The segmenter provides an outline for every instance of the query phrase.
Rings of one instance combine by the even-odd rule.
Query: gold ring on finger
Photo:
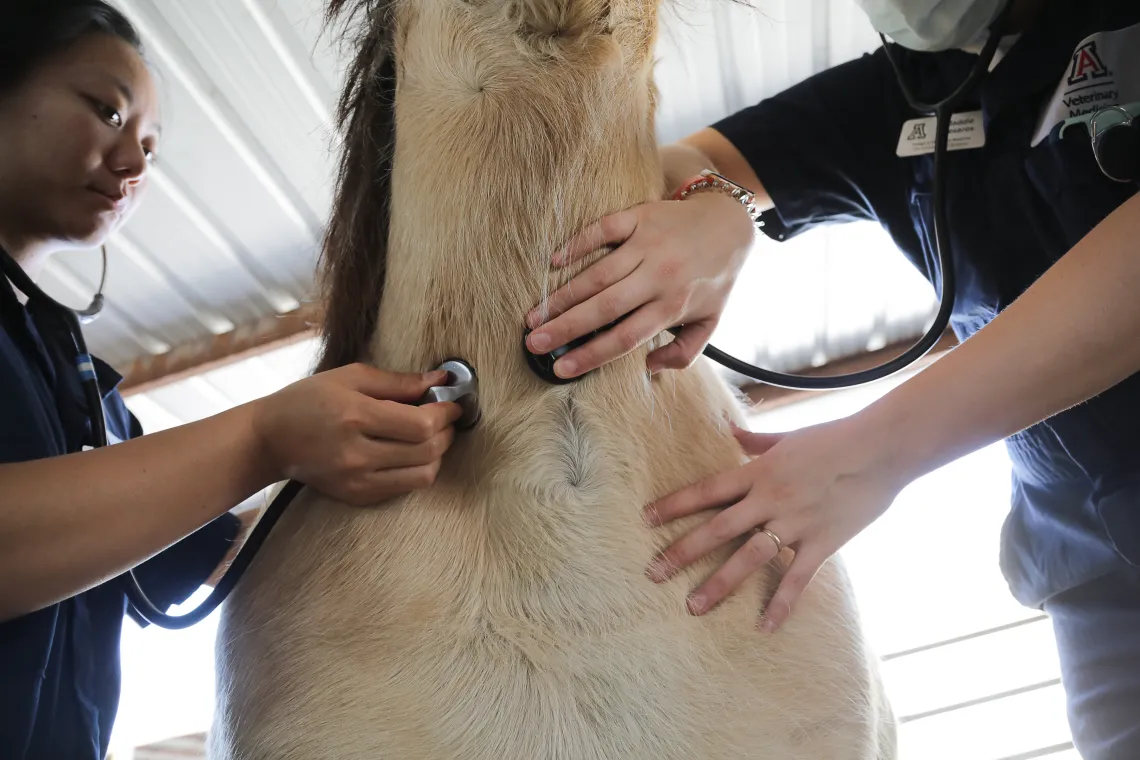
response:
[[[772,531],[766,528],[760,527],[756,527],[754,530],[755,533],[766,535],[775,543],[777,554],[782,550],[783,545],[781,539]]]

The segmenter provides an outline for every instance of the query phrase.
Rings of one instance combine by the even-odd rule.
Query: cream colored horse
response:
[[[687,614],[684,599],[739,543],[657,586],[644,573],[654,554],[702,516],[654,530],[642,524],[640,508],[657,497],[743,461],[723,416],[743,422],[739,401],[705,364],[647,379],[642,349],[569,386],[550,386],[530,374],[522,352],[522,315],[573,272],[550,272],[549,254],[587,222],[665,192],[654,139],[652,64],[658,6],[649,0],[405,0],[395,5],[334,0],[331,15],[341,14],[355,31],[356,56],[340,108],[346,143],[325,254],[328,302],[324,367],[362,358],[384,367],[418,372],[456,355],[470,360],[480,373],[483,419],[476,429],[459,435],[432,487],[369,509],[351,508],[305,492],[289,508],[224,608],[218,641],[219,699],[211,743],[215,760],[876,760],[895,757],[894,725],[845,575],[837,560],[823,567],[779,633],[764,636],[754,627],[778,569],[756,578],[704,618]],[[389,194],[385,147],[395,131]]]

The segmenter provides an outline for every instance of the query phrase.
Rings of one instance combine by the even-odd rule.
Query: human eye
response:
[[[102,119],[116,128],[121,128],[124,122],[121,113],[115,108],[96,98],[89,98],[96,111]]]

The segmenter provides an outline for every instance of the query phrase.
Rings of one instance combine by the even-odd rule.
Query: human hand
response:
[[[434,483],[442,458],[454,439],[453,425],[462,412],[456,403],[436,403],[412,406],[431,387],[446,382],[446,371],[412,374],[387,372],[358,363],[313,375],[253,403],[253,426],[259,453],[276,480],[296,479],[330,496],[354,505],[368,505]]]
[[[555,267],[563,267],[604,246],[618,244],[617,248],[564,285],[528,314],[526,323],[532,330],[526,345],[533,353],[547,353],[625,316],[619,324],[559,358],[553,369],[562,378],[578,376],[629,353],[669,327],[684,325],[673,341],[649,354],[646,361],[651,372],[688,367],[704,349],[716,327],[756,234],[750,217],[740,203],[719,192],[703,192],[682,201],[649,202],[609,216],[579,232],[554,258]],[[546,323],[547,314],[557,315]]]
[[[733,426],[735,436],[752,461],[738,468],[706,479],[667,496],[644,508],[645,519],[654,527],[707,509],[726,508],[673,543],[649,566],[649,577],[659,583],[736,537],[752,535],[719,569],[689,595],[688,606],[691,614],[704,614],[779,554],[778,542],[762,531],[771,531],[783,546],[792,548],[796,554],[760,621],[761,630],[772,632],[786,620],[797,600],[826,560],[885,511],[905,484],[905,478],[894,475],[877,448],[848,434],[846,419],[781,435],[751,433]]]

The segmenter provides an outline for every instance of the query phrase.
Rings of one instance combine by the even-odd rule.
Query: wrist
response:
[[[896,492],[900,490],[915,477],[909,461],[902,457],[896,439],[889,428],[881,426],[864,411],[824,424],[831,429],[827,435],[833,441],[832,456],[834,460],[831,466],[845,477],[887,484]]]
[[[699,174],[686,181],[674,194],[673,199],[682,201],[701,196],[719,196],[732,200],[744,213],[749,221],[751,234],[758,232],[763,225],[755,194],[750,190],[711,170],[702,170]]]
[[[699,174],[704,170],[718,171],[717,167],[709,156],[702,151],[692,146],[680,143],[669,144],[659,149],[666,190],[665,198],[671,198],[687,180]]]
[[[911,378],[866,408],[848,418],[853,445],[865,447],[865,456],[889,479],[903,486],[933,471],[952,459],[944,450],[942,423],[937,417],[938,407],[931,407],[914,383],[919,378]]]
[[[233,408],[228,413],[238,445],[239,455],[246,466],[244,476],[252,487],[251,491],[256,491],[283,480],[288,477],[274,455],[266,418],[270,412],[266,408],[266,399],[258,399]]]

